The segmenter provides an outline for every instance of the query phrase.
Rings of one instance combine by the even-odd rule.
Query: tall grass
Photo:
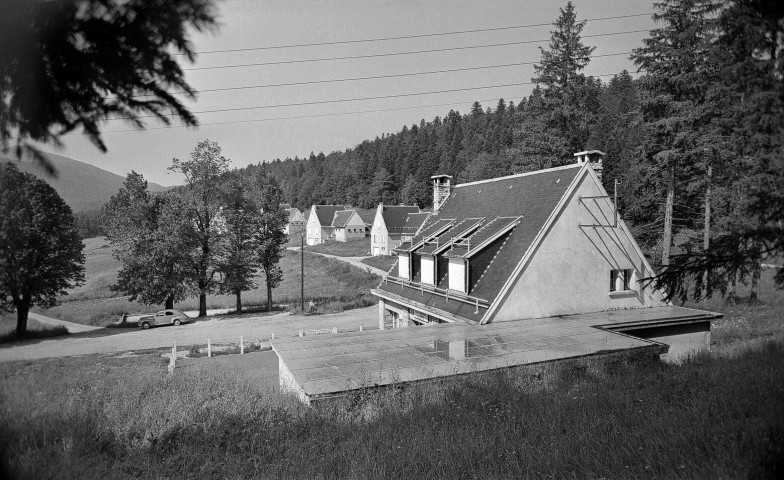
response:
[[[170,378],[157,355],[121,360],[107,357],[55,360],[1,365],[3,387],[0,399],[1,447],[14,474],[24,478],[381,478],[778,478],[784,467],[784,346],[776,341],[733,358],[705,355],[694,358],[680,367],[621,358],[609,362],[583,361],[567,366],[551,365],[535,370],[508,370],[458,379],[359,393],[310,408],[244,378],[243,373],[217,368],[190,374],[186,368]]]

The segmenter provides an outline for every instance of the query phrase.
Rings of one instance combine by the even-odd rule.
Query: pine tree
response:
[[[548,51],[540,47],[541,61],[535,67],[535,75],[531,80],[538,85],[527,105],[521,128],[518,133],[521,154],[527,158],[516,168],[523,171],[530,167],[554,166],[572,162],[572,153],[585,149],[589,135],[589,129],[596,106],[595,97],[598,93],[595,82],[585,77],[581,72],[588,64],[594,48],[582,44],[581,33],[586,22],[577,22],[573,4],[569,1],[554,24]]]
[[[709,16],[716,6],[703,0],[671,0],[655,5],[660,12],[654,15],[654,21],[664,24],[659,28],[652,30],[643,47],[635,50],[632,59],[646,74],[641,80],[641,113],[647,132],[644,148],[649,161],[654,167],[654,176],[664,179],[664,219],[662,235],[661,265],[669,265],[673,234],[673,223],[677,185],[685,186],[693,180],[694,168],[705,153],[700,137],[706,130],[700,113],[709,87],[709,72],[705,62],[712,38]]]

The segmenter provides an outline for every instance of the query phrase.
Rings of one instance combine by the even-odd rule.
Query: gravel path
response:
[[[301,330],[330,329],[337,327],[340,331],[378,328],[377,306],[334,314],[312,315],[294,315],[283,313],[268,316],[233,318],[214,318],[178,326],[163,326],[145,330],[134,328],[97,328],[78,325],[91,330],[66,336],[32,340],[10,344],[0,344],[0,361],[27,360],[45,358],[131,351],[172,346],[175,342],[180,347],[195,345],[206,345],[208,338],[214,344],[239,343],[240,336],[248,343],[270,338],[273,333],[276,337],[295,336]]]

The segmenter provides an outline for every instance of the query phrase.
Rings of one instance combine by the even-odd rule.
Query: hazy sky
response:
[[[64,151],[48,150],[123,175],[134,169],[151,181],[166,185],[180,184],[181,178],[166,171],[173,157],[186,158],[201,139],[216,140],[235,167],[268,160],[341,150],[377,136],[398,131],[402,126],[444,115],[451,109],[467,112],[473,100],[480,100],[484,107],[494,107],[499,98],[518,101],[531,92],[531,84],[371,100],[325,103],[318,102],[531,82],[533,65],[519,65],[476,70],[367,80],[203,92],[191,106],[194,112],[222,109],[244,109],[225,112],[197,113],[201,126],[194,128],[168,128],[151,121],[146,131],[137,131],[122,121],[110,121],[103,126],[109,153],[102,154],[80,134],[66,136]],[[228,0],[218,3],[221,27],[216,33],[194,36],[198,59],[184,68],[195,68],[347,56],[370,55],[549,39],[552,23],[565,3],[524,0],[443,0],[353,1],[290,0],[286,1]],[[365,77],[539,61],[539,46],[547,46],[547,42],[392,56],[187,71],[187,79],[196,90]],[[574,4],[579,18],[596,18],[653,12],[652,1],[576,0]],[[536,24],[545,26],[465,34],[358,43],[215,53],[209,51],[406,36]],[[639,46],[646,33],[633,33],[583,39],[586,44],[598,47],[593,55],[625,53]],[[583,36],[654,28],[650,16],[587,22]],[[635,69],[627,55],[594,58],[585,72],[593,76]],[[339,113],[346,115],[318,116]]]

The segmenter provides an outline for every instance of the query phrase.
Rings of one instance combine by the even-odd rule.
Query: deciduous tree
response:
[[[281,206],[283,199],[282,192],[275,178],[262,172],[255,179],[254,193],[256,206],[260,216],[257,226],[256,250],[258,265],[264,274],[267,292],[267,310],[272,311],[272,290],[279,284],[284,276],[279,264],[281,258],[285,252],[285,247],[288,237],[283,231],[288,219],[288,214]]]
[[[58,296],[67,294],[66,289],[79,285],[84,279],[84,265],[83,244],[73,225],[73,216],[70,208],[50,185],[30,174],[19,172],[13,164],[0,164],[0,308],[8,310],[17,309],[17,334],[24,335],[27,330],[28,313],[32,305],[37,305],[45,308],[57,305]]]
[[[184,259],[191,246],[187,232],[188,226],[181,214],[183,201],[176,193],[150,193],[142,175],[132,171],[127,177],[123,187],[110,200],[105,206],[102,221],[107,237],[113,245],[113,256],[122,263],[117,282],[112,289],[148,305],[163,305],[167,308],[173,308],[174,303],[186,299],[188,294],[185,283],[188,272]]]
[[[206,140],[198,143],[188,160],[173,159],[169,170],[183,174],[185,178],[185,186],[178,192],[184,200],[183,208],[180,213],[188,220],[190,229],[185,235],[195,243],[184,259],[190,271],[189,280],[193,288],[199,294],[199,317],[206,316],[206,302],[207,294],[213,292],[217,285],[216,276],[219,271],[218,256],[226,229],[222,206],[223,201],[222,179],[228,168],[228,160],[221,155],[221,148],[217,143]]]

